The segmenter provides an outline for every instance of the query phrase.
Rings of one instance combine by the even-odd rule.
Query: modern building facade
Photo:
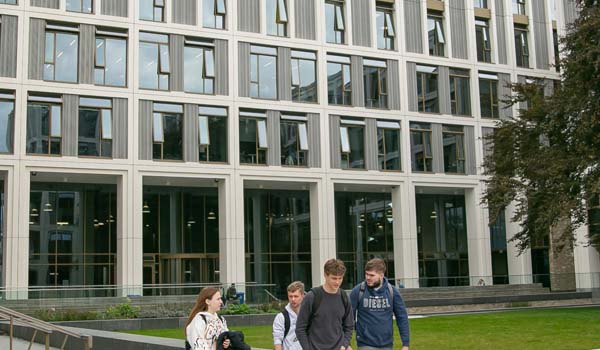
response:
[[[506,108],[507,83],[532,80],[550,94],[559,74],[554,67],[558,48],[557,39],[577,14],[572,0],[443,0],[0,0],[0,175],[2,203],[1,276],[5,298],[37,298],[52,290],[86,291],[88,296],[155,294],[206,283],[238,283],[257,299],[262,286],[279,295],[292,279],[318,286],[324,260],[336,256],[348,263],[347,288],[359,280],[364,262],[375,255],[388,261],[390,277],[407,287],[449,286],[542,281],[548,273],[548,246],[542,241],[520,256],[509,239],[519,228],[510,221],[511,208],[490,227],[486,208],[481,205],[483,160],[491,146],[484,141],[498,120],[516,115],[518,107]],[[600,258],[593,249],[579,245],[574,248],[578,288],[592,288],[600,271]],[[584,226],[577,235],[582,242],[588,230]]]

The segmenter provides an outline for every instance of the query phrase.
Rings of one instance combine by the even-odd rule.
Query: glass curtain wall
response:
[[[145,295],[186,294],[197,294],[200,288],[151,288],[163,285],[172,285],[219,282],[219,257],[218,192],[216,188],[144,186],[142,213],[143,213],[143,279]]]
[[[549,254],[549,235],[545,235],[547,236],[541,239],[536,239],[532,240],[531,245],[531,258],[533,281],[535,283],[542,283],[543,286],[549,288],[550,286],[550,277]]]
[[[342,288],[349,289],[364,279],[364,265],[368,260],[376,257],[384,259],[387,265],[386,276],[390,278],[392,283],[395,275],[394,266],[393,241],[393,218],[391,194],[386,193],[336,192],[335,198],[336,248],[337,257],[345,263],[347,269]]]
[[[116,274],[117,198],[116,185],[104,184],[73,184],[39,183],[31,182],[29,221],[29,287],[42,287],[42,289],[52,289],[71,286],[102,287],[114,285]],[[113,296],[115,291],[107,289],[82,292],[74,291],[69,294],[48,291],[29,294],[29,298],[71,296]]]
[[[503,210],[495,221],[490,224],[491,256],[492,256],[492,266],[493,284],[509,284],[507,249],[505,214]]]
[[[310,203],[308,191],[246,189],[244,203],[246,271],[246,282],[273,285],[268,287],[276,297],[283,299],[287,296],[286,288],[291,281],[299,280],[310,286],[312,281],[311,272],[311,241],[310,218]],[[268,294],[263,293],[263,288],[253,288],[247,291],[247,300],[269,300]]]
[[[465,286],[469,284],[468,252],[465,201],[463,195],[435,195],[418,194],[416,198],[419,277],[419,287],[456,286]]]

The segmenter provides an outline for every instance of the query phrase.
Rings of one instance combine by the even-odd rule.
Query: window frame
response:
[[[273,47],[260,45],[251,45],[250,56],[250,87],[250,97],[254,98],[270,100],[276,100],[279,98],[278,89],[278,73],[277,64],[279,59],[277,49]],[[274,57],[275,59],[274,74],[275,72],[275,84],[274,89],[275,93],[275,97],[272,98],[268,97],[262,97],[260,94],[261,79],[260,70],[260,56]],[[256,81],[252,81],[252,72],[253,68],[252,59],[253,56],[256,56]],[[257,89],[257,96],[252,96],[252,85],[256,83]],[[267,53],[267,49],[269,51],[274,50],[274,53]],[[257,48],[255,52],[253,52],[253,48]]]
[[[152,2],[152,9],[153,19],[143,18],[142,18],[140,13],[139,20],[146,21],[154,22],[163,23],[166,21],[165,10],[166,12],[166,0],[151,0]],[[161,16],[160,20],[157,20],[156,17],[157,13],[157,9],[161,9],[160,16]],[[138,6],[142,7],[141,1],[145,1],[143,0],[138,0]]]
[[[288,8],[286,0],[267,0],[266,7],[268,15],[270,9],[274,9],[275,18],[266,18],[267,22],[267,35],[271,36],[280,37],[288,37],[288,18],[289,20]],[[271,31],[270,25],[275,25],[276,32]],[[274,2],[275,7],[269,2]]]
[[[226,107],[214,106],[199,106],[198,117],[199,124],[198,129],[199,163],[223,164],[228,164],[229,155],[228,148],[228,110]],[[226,149],[224,161],[213,161],[210,156],[211,154],[210,150],[211,146],[210,141],[210,119],[225,119],[225,141]],[[208,129],[206,132],[209,139],[207,144],[203,144],[201,139],[202,137],[202,125],[200,122],[200,118],[206,118],[206,125]],[[206,160],[200,160],[200,155],[204,146],[206,149]],[[219,113],[219,111],[223,111],[223,113]]]
[[[81,11],[77,11],[72,9],[69,9],[68,2],[69,4],[69,0],[67,0],[66,0],[65,5],[65,10],[68,12],[80,13],[89,14],[94,14],[94,0],[89,0],[90,2],[90,12],[84,11],[84,1],[87,1],[85,0],[70,0],[71,1],[78,1],[80,5]]]
[[[488,73],[479,73],[478,79],[479,81],[480,110],[480,118],[492,119],[496,119],[500,117],[499,103],[497,91],[498,91],[498,77]],[[488,84],[489,93],[490,97],[490,108],[491,116],[483,116],[483,108],[481,107],[482,95],[481,88],[484,84]],[[497,92],[494,95],[494,89]],[[495,88],[493,87],[495,83]]]
[[[215,70],[215,48],[213,43],[206,41],[202,41],[195,39],[185,39],[184,46],[184,92],[189,93],[208,95],[216,95],[215,88],[216,73]],[[191,72],[185,72],[185,51],[187,47],[194,48],[202,48],[202,57],[201,80],[203,81],[202,92],[187,90],[186,87],[186,77],[191,77]],[[212,65],[212,73],[210,70],[207,57],[211,57]],[[212,90],[210,92],[206,92],[207,88],[207,81],[211,81],[210,85]]]
[[[64,102],[61,97],[56,96],[29,96],[27,105],[29,109],[30,104],[48,106],[49,115],[48,116],[48,135],[47,139],[48,143],[48,150],[44,153],[33,153],[27,152],[27,146],[26,149],[26,154],[33,156],[53,156],[58,157],[62,156],[62,138],[63,106]],[[54,116],[53,106],[59,107],[60,111],[60,115],[59,119],[60,125],[60,136],[53,135],[52,127]],[[52,153],[52,142],[59,142],[59,153]],[[27,124],[30,117],[28,112],[27,117]],[[26,136],[26,144],[30,139]]]
[[[342,68],[340,69],[342,82],[341,89],[341,93],[342,103],[332,103],[329,94],[329,74],[328,77],[328,104],[332,105],[347,106],[352,106],[352,66],[350,57],[346,56],[332,55],[327,55],[327,65],[332,64],[338,65]],[[345,74],[344,72],[347,67],[350,88],[348,90],[344,80],[345,78]],[[346,100],[346,93],[348,93],[348,103],[343,103],[347,101]]]
[[[529,32],[527,27],[521,26],[515,26],[514,30],[515,46],[515,51],[516,59],[515,63],[517,67],[526,68],[531,68],[530,64],[529,47],[529,42],[528,38]],[[522,53],[519,56],[519,50]]]
[[[114,139],[112,129],[114,119],[113,116],[113,102],[111,98],[94,97],[80,96],[79,101],[79,105],[78,112],[80,112],[82,108],[91,110],[92,109],[99,111],[100,137],[97,141],[99,146],[98,156],[88,155],[83,155],[79,154],[79,141],[81,137],[78,132],[78,157],[93,158],[113,159],[112,150]],[[110,111],[110,124],[111,128],[110,133],[110,137],[106,137],[104,129],[104,111]],[[82,100],[103,100],[108,101],[111,107],[105,107],[98,104],[95,105],[82,103]],[[103,149],[103,142],[107,141],[110,140],[110,148],[111,146],[110,156],[103,156],[102,147]],[[81,123],[81,120],[78,121]],[[80,117],[78,114],[78,118]]]
[[[396,121],[382,120],[377,120],[377,129],[378,151],[378,167],[379,171],[396,172],[402,172],[401,141],[401,131],[400,122]],[[399,169],[389,169],[387,166],[388,161],[387,160],[386,131],[390,130],[397,132],[398,140],[398,161]],[[379,140],[380,130],[381,132],[382,140],[381,144],[383,151],[379,144]],[[383,157],[383,168],[380,158]]]
[[[122,87],[128,87],[128,66],[127,61],[129,60],[128,53],[128,35],[125,33],[108,31],[106,30],[100,30],[96,29],[95,35],[94,58],[94,84],[99,86]],[[106,53],[107,49],[107,40],[121,40],[125,41],[125,74],[124,85],[120,85],[106,84],[107,55]],[[104,62],[102,65],[98,64],[98,57],[97,52],[98,44],[98,40],[104,40]],[[96,71],[103,69],[103,79],[104,83],[101,84],[96,81]]]
[[[184,148],[183,142],[181,149],[181,159],[164,159],[164,146],[166,142],[165,127],[165,118],[168,116],[175,116],[179,118],[181,125],[181,132],[180,139],[183,140],[184,128],[184,114],[183,105],[174,103],[153,102],[152,120],[152,161],[162,161],[179,162],[184,161],[183,147]],[[156,115],[160,115],[161,131],[162,140],[157,140],[155,126]],[[154,147],[158,145],[160,148],[160,158],[154,158]],[[174,109],[170,111],[167,108],[161,109],[161,106],[169,106]]]
[[[340,138],[340,151],[341,169],[350,170],[366,170],[366,148],[365,141],[366,123],[362,120],[345,119],[341,119],[339,124]],[[363,136],[362,143],[363,144],[362,151],[362,167],[351,167],[351,154],[358,151],[353,151],[351,142],[350,137],[350,132],[349,128],[356,128],[362,129]],[[344,135],[346,135],[347,145],[347,151],[344,145]]]
[[[417,83],[417,102],[418,106],[417,111],[423,113],[433,113],[440,114],[440,106],[439,99],[440,101],[439,90],[439,76],[438,67],[430,66],[425,66],[417,65],[416,77]],[[427,104],[426,83],[428,76],[435,77],[436,83],[436,107],[434,111],[427,111],[426,108]],[[419,85],[423,94],[419,95]]]
[[[345,2],[342,0],[325,0],[325,7],[329,6],[333,6],[333,32],[335,41],[331,41],[327,40],[327,33],[328,29],[327,18],[325,20],[326,24],[325,28],[326,34],[326,42],[333,44],[346,44],[345,28],[346,30],[345,11]]]
[[[55,82],[71,84],[78,84],[79,82],[79,41],[79,31],[78,27],[73,27],[51,24],[47,24],[44,33],[44,62],[42,68],[42,80],[51,82]],[[57,51],[57,34],[69,35],[75,35],[77,39],[76,60],[77,58],[77,69],[75,69],[75,81],[56,80]],[[47,50],[46,45],[48,42],[48,36],[50,33],[53,37],[52,42],[52,58],[49,62],[46,52]],[[53,67],[52,71],[53,77],[52,79],[47,79],[45,74],[46,70],[46,65],[52,65]]]
[[[227,28],[226,22],[227,10],[227,5],[226,0],[202,0],[202,27],[207,28],[221,30],[226,30]],[[205,3],[212,4],[212,14],[215,25],[211,26],[207,25],[204,20],[208,13],[205,9]]]
[[[144,89],[158,91],[170,91],[171,76],[170,61],[170,42],[169,35],[165,34],[150,32],[140,32],[140,36],[138,40],[138,47],[143,43],[156,45],[157,51],[156,49],[157,57],[156,55],[157,65],[157,88],[142,87],[141,81],[139,77],[138,78],[139,89]],[[143,34],[147,34],[152,36],[156,38],[156,36],[163,36],[166,38],[166,42],[153,41],[149,39],[142,38]],[[162,69],[167,67],[163,67],[163,63],[164,59],[162,53],[163,47],[166,47],[167,59],[168,63],[168,69]],[[161,89],[161,76],[166,76],[167,80],[167,85],[166,89]],[[143,64],[139,61],[140,66]]]
[[[475,21],[475,36],[476,42],[477,58],[478,62],[492,63],[491,50],[492,52],[489,28],[489,22],[488,20],[476,18]],[[478,35],[480,31],[482,40],[480,42]]]
[[[451,68],[449,74],[450,96],[451,114],[458,116],[472,116],[471,100],[470,93],[471,89],[470,78],[470,71],[463,69],[455,69]],[[468,112],[467,114],[459,114],[459,102],[463,100],[460,95],[459,91],[463,91],[457,88],[456,79],[466,79],[468,86],[468,92],[466,98],[468,102],[466,106],[462,108]],[[454,100],[453,97],[453,91],[454,93]]]
[[[268,166],[268,153],[269,149],[268,138],[268,129],[266,115],[259,113],[245,112],[241,111],[239,116],[238,128],[242,126],[239,123],[243,120],[253,120],[255,124],[256,129],[255,148],[255,162],[248,163],[246,162],[242,162],[241,156],[241,152],[239,152],[240,159],[239,160],[241,165]],[[260,124],[264,125],[265,131],[264,140],[262,140],[260,128],[259,126]],[[260,163],[259,161],[261,158],[260,154],[263,154],[262,159],[264,159],[264,163]],[[241,147],[241,135],[239,138],[240,145],[239,143],[238,147]]]
[[[292,101],[296,102],[305,103],[318,103],[318,77],[317,54],[313,51],[297,50],[291,49],[291,79]],[[302,76],[300,72],[300,61],[312,62],[313,66],[314,73],[313,80],[315,87],[315,91],[313,95],[313,100],[303,100],[299,98],[302,94]],[[297,82],[295,82],[294,63],[296,63],[298,77]],[[298,93],[295,99],[294,89],[298,89]],[[309,59],[308,55],[312,55],[313,57]]]
[[[16,91],[8,90],[0,90],[0,102],[5,102],[12,103],[13,109],[12,116],[12,120],[8,119],[10,117],[10,113],[7,117],[8,121],[6,126],[10,125],[11,127],[9,130],[7,127],[7,135],[10,139],[10,144],[7,143],[8,148],[9,148],[7,152],[0,152],[0,154],[14,154],[15,125],[16,95]]]
[[[380,12],[383,17],[383,30],[380,31],[380,28],[378,24],[377,31],[377,45],[378,49],[387,50],[391,51],[395,50],[395,44],[396,30],[394,20],[394,9],[392,4],[377,2],[376,5],[376,19]],[[383,41],[384,45],[382,48],[379,44],[380,34]]]
[[[432,140],[433,136],[433,131],[432,127],[430,123],[411,122],[409,125],[409,129],[411,149],[411,172],[429,173],[433,173],[433,144]],[[422,141],[420,145],[422,146],[422,162],[424,170],[415,170],[413,166],[418,164],[417,160],[412,158],[415,154],[413,150],[414,143],[413,140],[413,135],[419,133]],[[431,165],[431,169],[426,168],[429,160]],[[429,141],[429,145],[425,144],[427,139]],[[429,156],[427,153],[428,149],[431,153]],[[428,130],[425,126],[429,126]],[[415,127],[417,125],[420,127]],[[424,137],[427,135],[429,137]]]
[[[431,12],[427,12],[427,21],[433,21],[435,34],[433,36],[433,47],[429,45],[429,55],[439,57],[446,57],[446,52],[445,48],[446,40],[446,34],[444,30],[444,20],[443,13]],[[428,39],[429,39],[430,35],[428,29]],[[429,40],[427,44],[431,44],[431,40]]]
[[[525,0],[513,0],[512,3],[513,14],[522,15],[527,15],[526,9],[526,5]]]
[[[310,150],[308,135],[308,121],[306,117],[298,116],[292,116],[282,115],[280,119],[280,137],[281,161],[281,165],[284,167],[301,167],[308,168],[308,158]],[[295,143],[296,147],[295,154],[298,164],[288,164],[284,159],[283,151],[285,148],[283,144],[284,141],[281,135],[283,129],[281,126],[284,124],[294,125],[297,130]],[[305,139],[305,145],[303,145],[302,136],[303,132]],[[300,159],[304,159],[304,164],[300,164]]]
[[[385,61],[367,59],[363,59],[363,76],[364,86],[365,86],[363,95],[365,104],[365,108],[387,109],[389,104],[388,97],[388,89],[387,85],[388,79],[388,71],[387,62]],[[375,68],[377,73],[377,77],[378,81],[377,84],[378,105],[370,104],[367,102],[371,100],[369,100],[367,94],[367,80],[366,82],[368,76],[365,71],[365,67]],[[383,105],[382,101],[385,101],[385,104]]]
[[[448,125],[444,124],[442,127],[442,137],[444,157],[444,173],[449,174],[466,174],[466,168],[465,135],[464,126],[460,125]],[[447,170],[450,166],[446,164],[446,146],[444,142],[447,135],[453,135],[454,139],[455,149],[455,159],[457,163],[456,166],[457,171],[454,172]],[[452,130],[449,128],[461,128],[463,131]],[[463,172],[459,171],[461,165]]]
[[[487,0],[474,0],[473,3],[474,8],[483,8],[487,9],[488,7],[488,5]],[[480,6],[481,5],[483,6]]]

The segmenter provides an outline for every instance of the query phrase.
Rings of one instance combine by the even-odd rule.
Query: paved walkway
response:
[[[13,338],[13,350],[24,350],[28,349],[29,342],[18,338]],[[0,337],[0,349],[6,350],[10,350],[10,343],[9,336],[4,335]],[[45,348],[43,344],[34,343],[31,350],[44,350]],[[59,349],[51,347],[50,350],[57,350]]]

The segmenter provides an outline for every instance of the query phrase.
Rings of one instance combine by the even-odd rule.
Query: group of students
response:
[[[344,263],[338,259],[329,259],[324,266],[324,284],[311,290],[305,294],[303,282],[293,281],[287,288],[288,302],[283,311],[276,315],[273,324],[274,350],[352,350],[350,343],[355,328],[358,350],[393,350],[393,318],[395,318],[402,342],[403,350],[409,350],[409,327],[407,311],[403,300],[398,290],[390,284],[385,276],[386,266],[382,259],[376,258],[367,262],[365,266],[365,280],[353,288],[349,297],[346,292],[340,289],[346,270]],[[186,324],[186,338],[192,350],[236,349],[229,338],[221,336],[228,330],[225,320],[216,314],[222,304],[220,293],[216,288],[205,288],[201,292]]]

